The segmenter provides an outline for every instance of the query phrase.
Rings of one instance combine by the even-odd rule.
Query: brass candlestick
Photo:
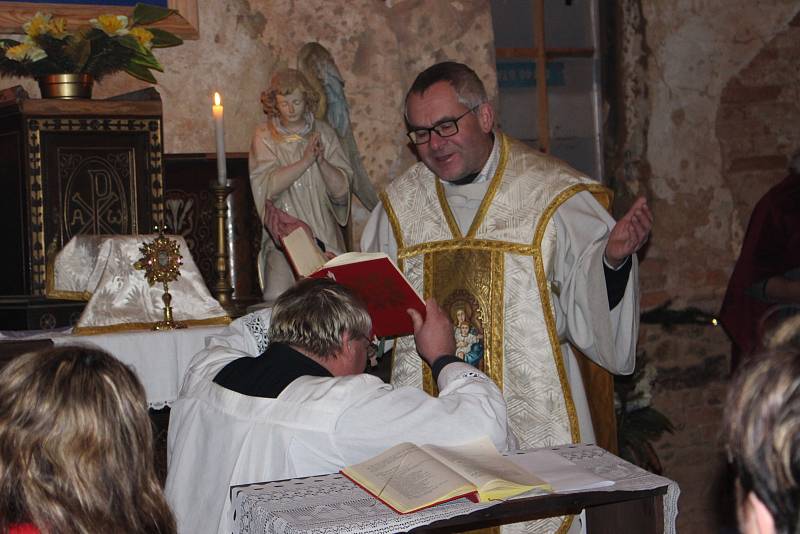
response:
[[[227,197],[233,191],[232,187],[214,182],[211,187],[215,198],[215,206],[217,222],[216,242],[217,250],[215,268],[217,279],[213,289],[214,295],[228,315],[233,315],[234,305],[232,298],[233,290],[228,269],[228,259],[227,234],[226,230],[228,214]]]

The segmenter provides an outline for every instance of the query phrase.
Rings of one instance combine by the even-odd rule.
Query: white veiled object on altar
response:
[[[73,237],[56,256],[47,277],[47,297],[88,301],[74,330],[78,334],[86,334],[151,327],[155,323],[164,319],[163,284],[159,283],[150,286],[145,277],[145,271],[134,269],[134,263],[142,257],[140,248],[144,242],[151,242],[158,235],[81,235]],[[169,284],[174,320],[188,325],[209,324],[226,324],[231,320],[217,300],[211,296],[182,236],[168,236],[178,242],[183,264],[178,279]]]

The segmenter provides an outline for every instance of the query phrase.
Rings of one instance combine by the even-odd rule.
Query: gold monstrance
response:
[[[169,292],[169,282],[177,280],[180,275],[180,267],[182,263],[182,257],[179,251],[179,246],[177,241],[164,236],[163,227],[156,227],[160,234],[150,243],[144,242],[140,248],[140,252],[144,255],[133,265],[136,270],[145,270],[145,277],[151,287],[157,282],[163,283],[164,291],[162,298],[164,305],[164,320],[158,322],[153,326],[153,330],[162,330],[186,328],[185,324],[173,320],[171,302],[171,296]]]

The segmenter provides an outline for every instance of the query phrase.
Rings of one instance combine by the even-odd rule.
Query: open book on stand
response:
[[[347,287],[357,295],[365,305],[372,319],[374,336],[387,337],[408,335],[413,333],[413,324],[406,310],[412,307],[425,317],[425,303],[402,273],[385,253],[371,253],[351,252],[342,254],[328,261],[304,229],[297,228],[282,240],[284,250],[297,276],[318,278],[327,277]]]
[[[499,454],[492,443],[486,437],[479,441],[456,447],[442,447],[431,445],[418,446],[411,443],[402,443],[367,461],[341,469],[341,473],[398,513],[410,513],[441,503],[464,497],[476,502],[507,499],[532,490],[551,491],[550,485],[536,476],[519,467]]]

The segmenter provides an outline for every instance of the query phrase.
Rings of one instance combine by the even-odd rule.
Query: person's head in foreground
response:
[[[299,282],[279,296],[273,306],[268,335],[270,342],[281,342],[314,359],[335,376],[364,373],[370,349],[371,319],[363,305],[348,289],[331,280],[307,278]]]
[[[61,347],[17,357],[0,370],[0,527],[0,533],[6,533],[11,525],[32,525],[42,533],[55,534],[131,532],[142,533],[175,533],[175,523],[165,499],[153,466],[153,438],[143,387],[130,369],[103,351],[80,347]]]
[[[769,350],[748,360],[737,371],[730,386],[725,419],[725,437],[730,458],[736,472],[736,491],[740,529],[744,534],[759,533],[772,533],[787,534],[800,532],[798,513],[800,496],[800,347],[789,345]]]

